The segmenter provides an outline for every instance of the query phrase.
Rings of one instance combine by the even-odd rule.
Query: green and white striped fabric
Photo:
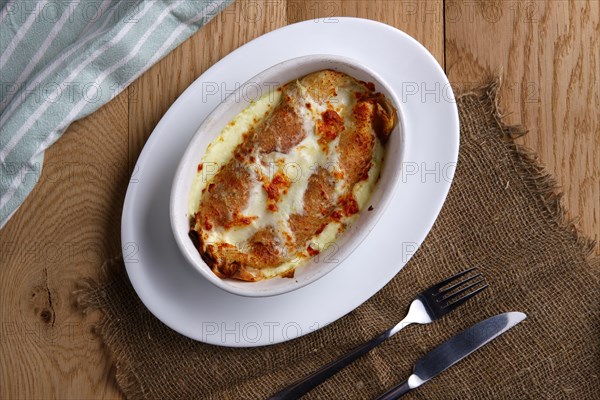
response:
[[[83,0],[79,1],[49,0],[0,0],[0,228],[4,226],[36,184],[42,168],[44,151],[58,139],[71,123],[92,113],[119,93],[150,67],[191,35],[233,0]]]

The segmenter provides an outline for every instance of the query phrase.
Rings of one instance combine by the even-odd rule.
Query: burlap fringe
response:
[[[488,83],[470,89],[457,95],[457,99],[462,99],[468,96],[475,96],[479,98],[486,98],[490,101],[482,101],[483,104],[490,104],[491,109],[486,109],[494,118],[504,138],[509,139],[508,142],[515,165],[515,169],[531,194],[543,207],[546,211],[548,220],[553,221],[556,227],[564,229],[576,242],[585,253],[588,261],[592,261],[594,257],[594,250],[596,243],[593,239],[586,237],[579,232],[576,226],[578,218],[569,218],[562,202],[563,193],[553,176],[548,173],[537,155],[533,150],[512,141],[525,134],[529,131],[522,125],[509,125],[504,122],[506,115],[502,111],[499,101],[502,84],[501,74],[489,77]]]
[[[94,311],[103,311],[108,304],[105,300],[107,295],[107,289],[112,282],[111,277],[114,277],[120,268],[124,268],[122,255],[104,261],[101,267],[100,275],[97,279],[89,278],[82,278],[77,284],[76,290],[72,293],[75,305],[84,315]],[[116,340],[111,333],[110,325],[107,319],[103,315],[93,328],[93,332],[106,346],[110,358],[114,365],[115,374],[114,376],[118,386],[122,393],[130,393],[143,390],[143,386],[130,370],[118,360],[123,359],[112,344]]]
[[[490,107],[485,107],[485,111],[490,115],[492,115],[503,133],[508,138],[515,139],[528,133],[528,131],[523,125],[508,125],[503,122],[503,120],[508,114],[503,113],[499,101],[499,95],[502,84],[501,72],[495,75],[489,75],[488,79],[483,80],[487,83],[470,88],[460,93],[456,96],[457,100],[470,96],[474,96],[480,99],[487,99],[490,101],[480,101],[484,104],[490,104]]]
[[[561,199],[562,195],[554,178],[541,166],[538,158],[533,151],[512,141],[528,132],[522,125],[508,125],[503,122],[504,115],[501,110],[499,103],[499,95],[502,85],[501,77],[497,75],[484,84],[464,91],[456,96],[457,100],[462,100],[469,96],[475,96],[480,99],[486,98],[492,101],[482,101],[483,104],[491,104],[491,109],[487,110],[494,118],[504,138],[508,139],[516,170],[534,198],[542,205],[548,216],[548,220],[553,222],[557,228],[562,228],[572,237],[585,253],[589,262],[593,265],[600,266],[600,257],[593,257],[595,243],[593,239],[582,236],[578,231],[575,224],[576,220],[568,218]],[[107,303],[105,299],[107,285],[111,285],[111,278],[119,268],[123,268],[122,255],[108,260],[102,266],[100,276],[97,280],[86,278],[80,280],[74,293],[76,307],[85,314],[95,310],[103,311]],[[102,317],[95,328],[95,332],[107,346],[111,358],[115,364],[115,377],[118,385],[123,393],[133,393],[144,389],[144,387],[128,368],[116,360],[122,359],[111,344],[116,340],[111,334],[111,330],[106,318]]]
[[[106,294],[105,287],[110,282],[110,278],[117,269],[122,267],[122,256],[120,255],[113,258],[106,260],[102,265],[100,269],[100,275],[97,279],[91,278],[82,278],[77,282],[76,289],[72,293],[76,307],[83,313],[86,314],[94,310],[101,309],[105,303],[103,300]]]

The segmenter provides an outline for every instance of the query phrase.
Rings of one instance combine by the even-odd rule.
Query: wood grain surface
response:
[[[479,82],[486,74],[499,73],[503,80],[503,88],[500,102],[508,123],[524,125],[530,132],[518,140],[536,151],[540,159],[557,181],[564,194],[563,200],[569,215],[581,231],[596,240],[596,253],[600,247],[600,1],[484,1],[480,2],[454,1],[446,3],[446,71],[452,83],[459,87]]]
[[[86,119],[73,124],[65,135],[46,153],[44,170],[33,192],[0,234],[0,399],[110,399],[122,397],[112,378],[110,357],[92,331],[97,315],[82,316],[74,309],[72,293],[81,277],[98,277],[103,260],[120,253],[120,217],[124,196],[135,161],[153,128],[175,99],[206,69],[233,50],[256,37],[290,23],[309,19],[349,16],[369,18],[395,26],[419,40],[445,68],[455,88],[480,83],[488,74],[499,73],[504,81],[501,102],[508,122],[524,124],[530,133],[518,141],[534,149],[561,186],[567,210],[582,232],[597,241],[600,237],[600,79],[600,6],[598,1],[460,1],[364,0],[349,1],[243,0],[233,4],[137,80],[119,96]]]

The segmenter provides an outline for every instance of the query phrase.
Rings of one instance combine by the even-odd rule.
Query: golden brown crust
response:
[[[297,90],[294,85],[287,85],[283,91],[281,103],[275,107],[270,116],[266,119],[262,125],[257,128],[251,140],[253,145],[256,145],[262,153],[270,153],[276,151],[282,153],[287,153],[305,138],[306,134],[303,129],[302,121],[295,110],[294,104],[297,100],[296,95]]]
[[[348,84],[348,76],[340,72],[329,70],[325,70],[319,72],[310,74],[300,79],[300,83],[306,88],[309,95],[312,99],[319,103],[326,103],[331,100],[331,98],[337,95],[339,88]]]
[[[319,136],[318,142],[323,148],[326,153],[328,151],[328,147],[330,142],[337,138],[337,137],[344,128],[344,122],[337,112],[331,109],[329,109],[322,113],[322,118],[316,122],[316,131]]]
[[[274,267],[282,263],[287,260],[281,240],[273,228],[269,226],[257,231],[248,241],[245,247],[241,249],[235,246],[228,244],[204,244],[203,259],[211,268],[216,273],[221,276],[246,280],[251,276],[253,281],[256,276],[247,271],[248,267],[259,270],[268,267]]]
[[[270,255],[267,253],[280,250],[276,247],[276,242],[271,244],[267,242],[258,242],[254,243],[249,243],[246,248],[223,243],[215,244],[204,244],[199,250],[203,259],[212,270],[218,275],[222,277],[233,278],[247,280],[244,276],[255,276],[260,275],[260,269],[270,266],[275,266],[281,262],[276,254]],[[267,264],[268,259],[261,251],[266,253],[271,259],[272,265]],[[249,268],[257,269],[252,273],[249,272]]]
[[[333,201],[333,197],[335,186],[335,182],[332,176],[326,168],[320,168],[309,179],[307,188],[304,197],[304,204],[303,213],[291,215],[289,221],[290,227],[295,237],[295,242],[299,247],[303,248],[305,243],[310,239],[329,222],[329,217],[336,207]]]
[[[310,241],[332,221],[340,222],[342,218],[359,212],[358,205],[352,194],[355,185],[369,176],[376,139],[385,142],[396,123],[396,111],[383,94],[375,93],[373,84],[356,81],[342,73],[327,70],[311,74],[282,87],[282,100],[267,116],[246,134],[244,142],[236,148],[231,162],[223,166],[203,193],[190,236],[195,242],[203,259],[219,277],[253,281],[265,278],[260,269],[275,267],[290,261],[299,254],[317,255],[320,249],[311,248]],[[339,138],[335,149],[339,156],[338,168],[325,168],[321,166],[309,177],[303,197],[302,212],[290,215],[288,221],[290,232],[281,232],[272,226],[260,227],[243,243],[206,243],[202,241],[203,233],[218,228],[244,227],[254,223],[257,217],[242,214],[248,203],[252,185],[259,182],[267,199],[266,208],[277,213],[277,203],[290,187],[290,180],[280,171],[268,177],[248,167],[256,160],[253,154],[288,153],[306,137],[303,119],[299,114],[312,107],[308,99],[327,107],[315,124],[315,131],[320,146],[326,154],[331,142]],[[344,118],[335,110],[334,98],[344,86],[352,85],[356,100],[351,110],[344,110]],[[343,180],[342,193],[336,192],[336,182]],[[294,277],[294,268],[280,276]]]
[[[213,180],[204,191],[198,210],[195,217],[196,221],[196,226],[210,231],[214,226],[225,226],[233,223],[240,216],[242,211],[248,203],[250,186],[252,181],[252,177],[248,169],[241,165],[235,162],[230,162],[224,166],[216,175]]]
[[[290,187],[291,183],[290,179],[286,175],[279,171],[273,176],[273,179],[269,180],[267,176],[261,176],[263,183],[263,189],[265,190],[267,198],[267,209],[272,212],[276,212],[278,210],[277,203],[280,200],[281,196],[286,194],[289,187]]]
[[[354,129],[349,129],[345,130],[341,133],[338,147],[338,151],[340,155],[340,167],[343,172],[346,183],[350,187],[367,176],[371,165],[372,153],[375,142],[375,137],[372,131],[373,104],[369,101],[359,100],[352,110],[351,122]]]
[[[275,266],[285,261],[282,241],[272,226],[268,226],[257,231],[248,241],[250,249],[249,254],[255,261],[250,266],[257,268],[262,268],[266,266]]]
[[[291,269],[286,272],[280,275],[283,278],[294,278],[295,274],[295,269]]]
[[[376,93],[374,97],[376,107],[373,120],[373,128],[381,142],[385,144],[394,127],[397,123],[397,112],[388,99],[382,93]]]

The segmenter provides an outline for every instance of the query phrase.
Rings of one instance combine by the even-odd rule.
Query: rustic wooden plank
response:
[[[396,0],[383,0],[369,1],[361,0],[339,1],[261,0],[263,1],[243,0],[232,4],[207,25],[143,75],[130,88],[130,161],[134,163],[145,141],[162,116],[179,95],[205,70],[233,50],[251,40],[265,33],[291,23],[314,18],[333,18],[337,16],[350,16],[368,18],[384,22],[403,30],[416,38],[428,48],[441,63],[443,62],[443,17],[442,0],[437,0],[419,4],[412,1]]]
[[[204,27],[155,65],[132,84],[130,88],[135,95],[135,100],[130,101],[129,112],[129,128],[130,160],[134,163],[148,137],[160,119],[181,93],[203,72],[234,49],[265,33],[286,25],[285,2],[276,0],[248,1],[234,2]]]
[[[600,124],[598,111],[600,107],[600,3],[595,0],[506,2],[490,1],[455,0],[445,3],[447,72],[454,85],[463,86],[478,82],[488,73],[500,72],[504,83],[500,102],[509,123],[523,123],[531,132],[517,141],[534,149],[556,179],[564,193],[564,203],[571,218],[575,218],[581,231],[598,241],[600,237]],[[595,249],[600,253],[600,242]]]
[[[434,56],[443,66],[444,45],[443,34],[443,0],[431,0],[424,2],[419,2],[408,0],[330,0],[325,1],[313,0],[288,0],[287,10],[288,23],[320,18],[324,22],[335,23],[335,16],[341,16],[366,18],[382,22],[404,31],[422,43]]]
[[[14,216],[0,232],[0,383],[0,398],[38,399],[59,398],[118,398],[120,394],[113,383],[108,356],[100,342],[89,332],[97,316],[85,318],[73,308],[72,294],[78,280],[85,276],[98,277],[102,260],[120,253],[119,233],[122,202],[129,177],[127,166],[127,122],[128,114],[127,95],[126,91],[89,117],[72,125],[60,140],[46,152],[44,167],[37,186]]]
[[[368,7],[366,2],[308,2],[266,0],[262,1],[238,1],[132,84],[128,90],[88,118],[73,125],[65,136],[47,152],[44,171],[34,192],[0,234],[2,268],[0,272],[2,323],[0,349],[3,356],[0,380],[9,384],[0,385],[0,398],[121,398],[110,373],[111,366],[105,351],[89,331],[97,317],[83,318],[72,307],[71,293],[78,279],[85,276],[97,277],[102,260],[120,252],[119,235],[121,209],[129,174],[145,141],[162,115],[185,88],[206,69],[231,51],[257,36],[292,22],[309,18],[314,9],[315,17],[346,15],[372,18],[397,26],[420,40],[442,61],[441,0],[435,2],[436,19],[425,26],[417,20],[424,17],[412,9],[411,2],[379,1]]]
[[[541,3],[447,1],[444,10],[442,0],[422,2],[398,0],[303,1],[293,0],[247,1],[235,3],[135,82],[127,91],[88,118],[73,125],[65,136],[47,152],[45,168],[37,187],[14,217],[0,233],[0,286],[1,290],[0,371],[0,398],[121,398],[114,384],[106,351],[88,332],[96,317],[83,318],[72,308],[70,295],[76,281],[83,276],[97,276],[102,259],[120,252],[119,235],[121,207],[131,167],[156,123],[181,92],[201,73],[229,52],[259,35],[289,23],[314,18],[325,18],[339,15],[371,18],[397,27],[417,38],[444,64],[444,13],[446,18],[446,59],[451,79],[459,85],[478,81],[486,71],[502,68],[506,89],[501,100],[511,122],[524,122],[533,132],[522,141],[537,149],[565,190],[567,206],[582,218],[578,225],[591,236],[600,237],[599,199],[600,143],[597,113],[600,104],[598,87],[599,15],[598,4],[595,0]]]

